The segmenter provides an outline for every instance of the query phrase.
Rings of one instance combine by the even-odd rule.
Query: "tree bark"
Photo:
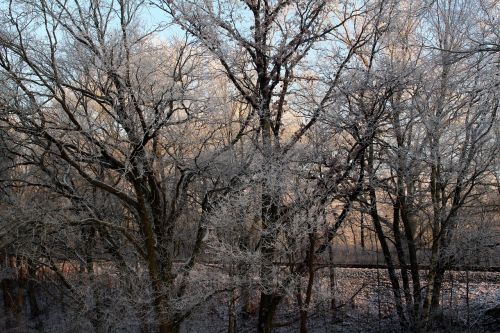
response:
[[[373,144],[369,146],[368,169],[370,182],[369,187],[370,209],[370,213],[375,230],[379,240],[387,267],[389,277],[394,295],[396,308],[402,329],[407,326],[406,320],[403,308],[400,288],[394,264],[386,238],[382,227],[378,212],[377,203],[377,198],[375,188],[373,184],[375,175],[374,174],[374,167]]]

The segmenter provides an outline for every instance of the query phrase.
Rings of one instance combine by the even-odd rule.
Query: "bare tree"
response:
[[[463,230],[479,230],[471,221],[488,226],[492,189],[498,189],[498,69],[496,1],[371,1],[281,0],[155,1],[151,4],[134,0],[100,1],[16,0],[0,4],[0,182],[0,247],[8,257],[12,278],[4,285],[4,295],[11,295],[10,316],[21,323],[21,303],[27,297],[33,314],[39,312],[30,282],[42,273],[50,282],[47,292],[56,287],[72,316],[81,316],[81,321],[57,323],[80,330],[122,330],[118,313],[127,313],[135,331],[179,332],[182,323],[204,304],[229,298],[229,330],[237,330],[236,312],[238,295],[248,303],[253,292],[259,292],[257,332],[271,332],[276,325],[275,318],[280,311],[293,310],[301,332],[307,332],[317,301],[314,290],[321,282],[317,266],[354,211],[372,222],[362,221],[362,233],[376,236],[384,257],[393,305],[402,328],[419,331],[437,315],[445,272],[465,260],[461,248],[488,250],[478,242],[495,243],[489,237],[467,235]],[[165,20],[156,26],[140,19],[151,9]],[[166,37],[181,30],[183,38]],[[429,265],[427,280],[420,271]],[[284,310],[284,299],[293,306]],[[201,266],[211,264],[220,271]]]
[[[20,1],[8,3],[2,16],[0,67],[8,85],[8,93],[2,101],[2,127],[21,148],[16,152],[17,166],[26,165],[34,173],[21,175],[15,183],[45,189],[70,201],[69,212],[60,217],[72,225],[80,225],[84,246],[80,253],[88,252],[86,270],[91,270],[94,254],[92,242],[98,234],[109,246],[106,250],[127,268],[130,258],[123,260],[121,242],[125,241],[148,273],[152,295],[150,300],[155,310],[161,333],[177,331],[182,320],[190,313],[189,309],[175,307],[175,299],[183,296],[187,289],[188,275],[200,250],[203,232],[202,219],[220,182],[196,184],[203,172],[210,178],[217,177],[212,163],[240,139],[248,121],[235,126],[233,118],[221,117],[225,123],[207,121],[203,113],[218,109],[220,101],[198,89],[204,80],[211,80],[206,69],[209,65],[188,42],[172,42],[168,45],[157,44],[153,37],[156,30],[140,31],[138,17],[144,6],[142,2],[126,1],[99,3],[44,1]],[[192,217],[199,220],[195,225],[194,237],[189,238],[190,259],[180,268],[174,266],[175,246],[179,241],[179,224],[189,203]],[[240,133],[228,141],[223,132],[234,127]],[[104,205],[111,204],[116,206],[115,212]],[[196,129],[200,135],[192,135]]]

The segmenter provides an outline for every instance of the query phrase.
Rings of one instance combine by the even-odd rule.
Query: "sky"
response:
[[[178,26],[172,23],[172,21],[168,14],[158,8],[154,6],[148,6],[144,8],[140,14],[140,20],[144,27],[150,28],[156,26],[165,25],[166,28],[156,34],[158,38],[163,39],[182,38],[185,36],[185,32]]]

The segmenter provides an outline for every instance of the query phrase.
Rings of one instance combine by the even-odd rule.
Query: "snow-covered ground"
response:
[[[308,323],[309,332],[400,332],[394,306],[391,288],[385,274],[385,270],[336,268],[335,272],[336,282],[336,310],[331,310],[331,297],[330,282],[326,270],[319,273],[324,275],[315,286],[313,304],[310,309],[310,317]],[[500,304],[500,273],[482,272],[468,272],[468,293],[467,289],[467,272],[449,272],[443,287],[441,303],[443,311],[440,326],[432,328],[432,332],[500,332],[500,321],[484,313]],[[183,326],[183,332],[227,332],[228,307],[212,302],[193,315]],[[298,332],[298,309],[293,299],[285,299],[280,306],[276,320],[277,324],[291,323],[290,325],[275,328],[277,333]],[[237,318],[237,332],[254,332],[257,314],[248,318]],[[257,294],[254,301],[258,301]]]
[[[330,286],[329,270],[325,268],[318,271],[309,313],[308,327],[310,332],[397,332],[399,328],[394,308],[392,292],[384,269],[335,268],[336,287],[333,295]],[[439,326],[433,328],[432,332],[500,332],[500,320],[486,314],[487,311],[500,305],[500,273],[478,272],[449,272],[443,286],[441,303],[443,311]],[[197,271],[197,283],[192,286],[195,295],[214,294],[207,302],[197,307],[182,325],[182,333],[204,333],[227,332],[230,294],[226,291],[213,294],[213,290],[228,290],[227,286],[235,282],[220,270],[213,267],[201,267]],[[42,314],[36,319],[25,316],[21,325],[16,328],[7,328],[8,320],[11,324],[16,320],[12,316],[8,317],[4,311],[0,311],[0,332],[92,332],[93,328],[89,320],[95,315],[91,313],[76,313],[65,305],[70,300],[45,293],[39,299]],[[107,291],[107,306],[105,329],[110,332],[125,332],[154,331],[153,314],[137,315],[137,309],[119,301],[124,297],[122,289],[110,287]],[[276,318],[276,333],[298,332],[298,307],[294,295],[289,295],[280,304]],[[237,289],[234,294],[237,332],[255,332],[257,313],[244,317],[241,313],[241,299]],[[258,292],[254,292],[251,299],[255,310],[259,300]],[[332,295],[335,299],[336,310],[332,310]],[[140,295],[126,295],[139,301]],[[143,289],[142,295],[145,303],[147,299]],[[144,319],[152,325],[144,325]],[[195,301],[186,298],[185,302]],[[45,287],[39,290],[51,290]]]

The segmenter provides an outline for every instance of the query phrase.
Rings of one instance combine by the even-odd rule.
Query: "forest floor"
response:
[[[335,268],[335,294],[331,293],[329,270],[325,268],[318,271],[317,281],[314,285],[312,303],[309,309],[308,328],[310,333],[337,332],[341,333],[368,332],[400,332],[393,302],[392,292],[384,269]],[[429,331],[436,332],[500,332],[500,272],[469,272],[455,271],[447,273],[441,297],[442,312],[437,325]],[[24,319],[14,318],[4,309],[0,310],[0,332],[40,332],[55,333],[95,331],[85,316],[90,314],[78,315],[64,305],[62,301],[56,297],[48,300],[50,295],[46,295],[47,299],[40,302],[41,314],[35,319],[24,316]],[[181,333],[209,333],[228,332],[228,326],[230,309],[229,305],[231,297],[235,299],[233,311],[236,328],[235,333],[255,332],[257,314],[243,316],[238,294],[221,293],[200,306],[183,322]],[[111,298],[107,320],[103,328],[104,332],[125,332],[154,331],[153,326],[147,327],[141,326],[140,321],[127,314],[127,310]],[[298,309],[294,296],[290,295],[284,299],[280,305],[276,319],[276,333],[299,332]],[[258,295],[254,294],[251,298],[255,311],[258,301]],[[332,311],[332,296],[334,296],[336,309]],[[490,315],[495,307],[497,317]],[[29,309],[24,309],[25,313],[29,313]]]
[[[335,268],[336,287],[335,291],[336,309],[332,311],[330,280],[326,277],[322,278],[320,283],[315,284],[313,304],[309,310],[308,329],[310,333],[350,332],[400,332],[393,302],[392,292],[384,270],[351,268]],[[441,302],[442,312],[437,326],[432,328],[431,332],[500,332],[500,318],[487,315],[488,310],[500,306],[500,273],[490,272],[469,272],[455,271],[447,273],[443,289]],[[228,308],[212,303],[201,309],[184,324],[182,332],[227,332]],[[283,326],[275,328],[276,333],[299,332],[298,309],[292,299],[285,299],[280,306],[276,321],[277,326]],[[236,318],[237,332],[254,332],[256,325],[256,315],[248,318]],[[207,322],[207,315],[211,319]]]

